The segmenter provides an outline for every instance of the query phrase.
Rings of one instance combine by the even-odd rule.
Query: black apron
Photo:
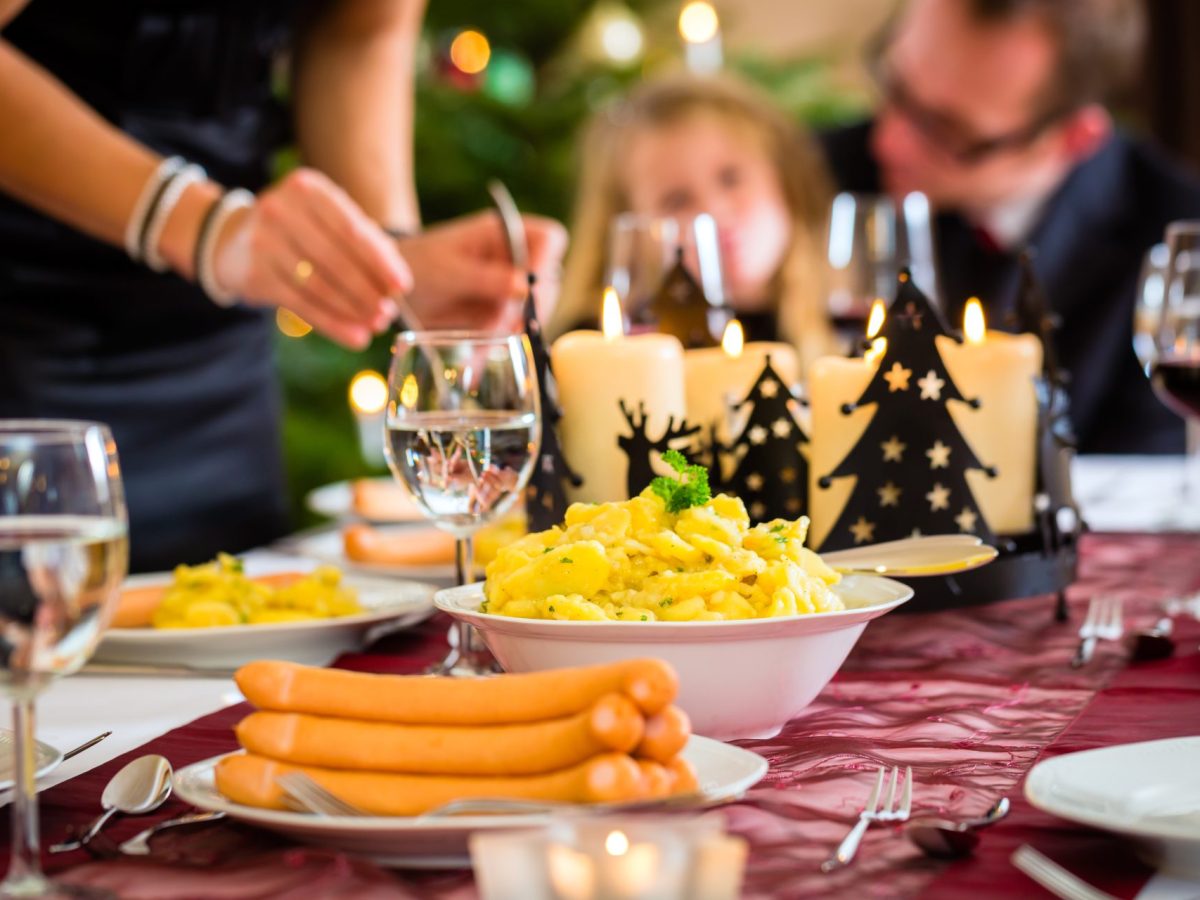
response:
[[[111,425],[121,460],[131,522],[131,570],[154,570],[210,558],[219,550],[235,552],[276,539],[288,529],[280,429],[281,405],[273,368],[271,316],[258,310],[216,307],[198,288],[171,274],[158,275],[130,261],[121,249],[97,242],[0,194],[0,417],[62,417],[96,419]],[[272,63],[289,38],[293,4],[266,2],[96,2],[92,0],[33,0],[0,35],[53,74],[107,120],[163,155],[178,154],[201,165],[222,184],[257,190],[268,181],[270,155],[287,137],[287,115],[271,96]]]

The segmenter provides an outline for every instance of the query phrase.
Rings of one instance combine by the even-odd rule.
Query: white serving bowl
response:
[[[835,588],[848,608],[843,611],[764,619],[709,622],[610,622],[522,619],[479,612],[484,596],[482,583],[444,590],[435,595],[435,606],[479,629],[488,647],[507,672],[526,672],[654,656],[672,664],[680,677],[678,705],[689,714],[695,733],[722,740],[772,737],[814,699],[840,667],[869,621],[903,604],[914,594],[909,586],[877,575],[846,576]]]

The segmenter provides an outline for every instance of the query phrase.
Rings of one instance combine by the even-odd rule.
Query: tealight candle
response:
[[[798,362],[795,349],[790,345],[780,342],[753,342],[746,344],[741,324],[735,318],[727,324],[720,347],[686,350],[684,361],[688,421],[708,428],[716,422],[721,440],[727,441],[729,436],[729,409],[744,398],[762,371],[769,356],[772,366],[790,388],[795,385],[798,377]]]
[[[603,502],[627,499],[628,459],[618,440],[633,429],[626,415],[633,417],[653,444],[666,432],[669,419],[679,425],[685,417],[684,358],[682,343],[672,336],[657,334],[624,335],[619,303],[611,287],[604,292],[603,332],[578,331],[565,334],[552,345],[551,358],[563,413],[560,428],[564,456],[574,470],[583,474],[583,484],[577,489],[567,488],[572,501]]]
[[[348,393],[351,407],[357,423],[360,447],[364,459],[373,466],[383,467],[385,463],[383,444],[384,438],[384,410],[388,397],[387,381],[378,372],[365,370],[355,375],[350,384]]]
[[[951,416],[980,461],[996,469],[996,478],[989,478],[983,471],[968,471],[966,477],[983,516],[992,530],[1000,534],[1022,534],[1033,529],[1033,494],[1035,489],[1038,409],[1035,381],[1042,368],[1043,351],[1039,338],[1031,334],[1014,335],[987,330],[980,300],[971,298],[964,309],[964,344],[939,338],[938,347],[948,371],[963,396],[980,399],[978,410],[955,403],[950,405]]]

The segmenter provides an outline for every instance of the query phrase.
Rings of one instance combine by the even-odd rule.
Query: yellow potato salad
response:
[[[751,619],[843,610],[841,599],[831,588],[841,577],[803,545],[809,520],[776,520],[751,527],[742,500],[722,494],[675,514],[668,511],[663,499],[648,488],[639,496],[625,502],[571,505],[562,526],[525,536],[502,549],[486,569],[484,612],[526,618],[636,622]]]
[[[251,579],[244,574],[241,560],[221,553],[215,561],[195,566],[179,565],[174,572],[174,580],[154,613],[153,626],[159,628],[194,628],[219,626],[269,624],[346,616],[363,612],[354,590],[341,585],[341,571],[331,566],[320,567],[303,577],[280,586]]]

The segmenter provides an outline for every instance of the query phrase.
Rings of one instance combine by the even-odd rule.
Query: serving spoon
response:
[[[822,560],[841,574],[870,574],[903,577],[938,576],[968,571],[982,566],[996,558],[998,551],[972,535],[939,535],[909,538],[821,554]]]

